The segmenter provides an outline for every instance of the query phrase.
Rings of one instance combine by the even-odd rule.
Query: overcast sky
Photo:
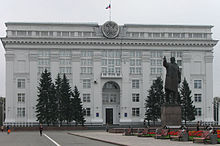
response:
[[[119,24],[125,24],[129,23],[136,24],[174,24],[213,25],[214,27],[212,30],[213,34],[213,38],[219,40],[220,38],[220,0],[112,0],[111,2],[112,6],[111,11],[112,20]],[[109,0],[0,0],[0,37],[5,37],[6,28],[5,26],[5,22],[96,22],[101,25],[102,24],[109,19],[109,11],[105,9],[109,5]],[[214,86],[214,96],[220,96],[220,41],[217,46],[214,47],[214,62],[213,66],[214,80],[213,78]],[[1,42],[0,45],[0,96],[5,96],[5,59],[4,54],[5,52]]]

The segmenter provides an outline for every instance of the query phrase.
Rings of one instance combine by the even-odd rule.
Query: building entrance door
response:
[[[119,124],[120,117],[120,89],[119,85],[116,82],[110,81],[104,84],[102,91],[102,98],[103,120],[103,124]]]
[[[107,110],[106,108],[106,124],[111,125],[113,124],[113,109],[112,108],[108,108]]]

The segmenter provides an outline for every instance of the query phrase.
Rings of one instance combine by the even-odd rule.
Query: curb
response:
[[[99,139],[86,136],[84,136],[72,133],[68,132],[67,131],[68,134],[80,137],[87,138],[93,140],[99,141],[103,142],[117,145],[122,146],[128,146],[126,145],[122,144],[110,141]]]

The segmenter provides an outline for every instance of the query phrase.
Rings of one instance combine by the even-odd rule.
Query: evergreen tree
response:
[[[181,102],[182,112],[182,119],[185,120],[185,125],[186,123],[186,121],[190,121],[195,120],[195,106],[193,105],[193,101],[191,100],[192,96],[191,95],[191,91],[187,82],[185,78],[184,79],[184,80],[180,89]]]
[[[78,123],[84,126],[85,121],[84,116],[82,104],[81,100],[79,96],[80,94],[76,86],[75,85],[72,95],[73,97],[71,102],[72,106],[71,105],[73,113],[72,116],[73,118],[71,119],[75,120],[76,124],[77,127]]]
[[[49,73],[46,69],[41,75],[41,76],[38,88],[38,97],[37,102],[38,102],[36,106],[36,110],[37,116],[36,114],[37,120],[41,123],[47,123],[49,125],[51,122],[50,106],[50,102],[51,96],[53,96],[51,92],[53,91],[53,85],[50,72]]]
[[[57,108],[58,106],[57,99],[55,95],[56,95],[55,92],[55,86],[52,82],[51,84],[51,88],[48,89],[49,99],[48,111],[50,123],[54,124],[53,125],[57,124],[57,114],[58,108]]]
[[[63,119],[62,112],[61,111],[61,107],[62,93],[61,92],[62,80],[59,74],[58,74],[56,79],[55,82],[55,95],[57,102],[57,115],[56,113],[57,117],[57,121],[58,120],[60,125],[62,125]]]
[[[148,120],[148,125],[150,120],[154,122],[155,124],[155,121],[159,119],[161,115],[161,107],[164,102],[164,97],[163,86],[163,82],[161,78],[159,76],[153,83],[149,91],[148,91],[149,93],[146,100],[144,101],[146,102],[145,105],[146,110],[145,117],[146,115],[146,120]]]
[[[60,102],[60,107],[61,115],[63,120],[67,120],[66,121],[68,125],[71,120],[71,95],[72,95],[71,88],[69,84],[69,82],[65,74],[64,73],[61,85],[61,89],[60,91],[62,92],[59,92],[63,94],[62,95]]]

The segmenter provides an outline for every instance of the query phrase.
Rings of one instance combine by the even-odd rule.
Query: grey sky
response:
[[[131,23],[142,24],[177,24],[210,25],[215,26],[212,30],[214,39],[220,39],[220,0],[112,0],[112,9],[111,7],[112,20],[119,24]],[[109,19],[109,11],[104,8],[109,4],[109,0],[0,0],[0,37],[4,37],[6,29],[4,22],[39,22],[95,22],[102,24]],[[214,62],[213,66],[214,72],[214,96],[220,96],[220,69],[219,65],[220,61],[220,41],[214,49]],[[1,42],[0,44],[0,70],[1,68],[0,77],[0,96],[5,96],[5,59],[4,54],[5,52]]]

